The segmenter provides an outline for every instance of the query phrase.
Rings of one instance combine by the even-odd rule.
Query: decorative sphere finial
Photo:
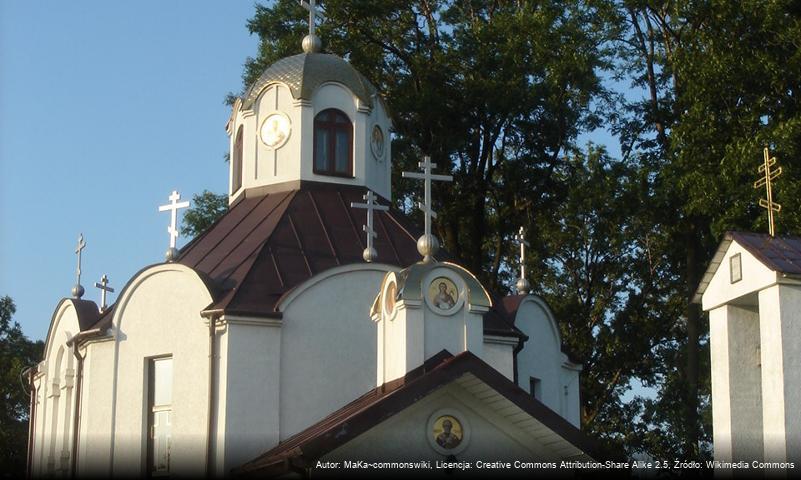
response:
[[[371,262],[377,258],[377,252],[375,248],[369,247],[364,249],[363,254],[363,259],[367,262]]]
[[[71,292],[73,297],[77,299],[79,299],[84,295],[85,291],[84,287],[79,284],[77,284],[72,288]]]
[[[322,43],[321,39],[317,36],[313,34],[309,34],[303,38],[302,43],[302,48],[305,53],[319,53],[322,48]]]
[[[530,285],[528,281],[524,278],[519,278],[516,284],[516,289],[517,287],[518,294],[528,294],[530,289]]]
[[[418,239],[417,244],[417,249],[420,254],[424,257],[423,261],[427,262],[431,261],[433,256],[438,252],[440,247],[438,239],[432,234],[423,235]]]
[[[165,258],[167,262],[171,262],[175,260],[177,258],[178,254],[178,250],[173,247],[169,247],[171,248],[168,248],[165,254]]]

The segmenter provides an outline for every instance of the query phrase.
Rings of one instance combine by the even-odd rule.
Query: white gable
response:
[[[721,305],[739,299],[746,304],[756,305],[756,299],[742,298],[757,292],[777,282],[777,273],[768,268],[734,239],[730,244],[707,287],[702,297],[702,308],[706,311]],[[732,264],[736,269],[738,262],[737,257],[741,266],[741,272],[736,271],[732,272]]]

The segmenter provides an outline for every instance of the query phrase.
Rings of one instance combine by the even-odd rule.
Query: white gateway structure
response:
[[[801,237],[775,237],[764,234],[730,232],[725,235],[698,289],[695,300],[701,302],[704,310],[709,312],[710,336],[714,455],[716,460],[728,463],[746,462],[751,466],[763,462],[777,466],[793,462],[797,467],[801,461],[801,416],[794,410],[801,400],[801,268]]]
[[[34,476],[292,474],[334,459],[501,459],[535,461],[592,459],[592,444],[579,430],[579,363],[563,353],[558,324],[543,299],[529,293],[501,298],[491,295],[471,273],[443,256],[423,262],[417,248],[418,235],[401,212],[351,208],[371,190],[382,205],[390,205],[391,121],[376,89],[344,59],[318,52],[312,41],[305,52],[276,62],[235,105],[227,126],[231,141],[229,213],[165,262],[144,267],[122,288],[115,303],[102,311],[79,290],[56,305],[43,357],[35,373],[29,460]],[[365,222],[375,234],[371,263],[363,259]]]

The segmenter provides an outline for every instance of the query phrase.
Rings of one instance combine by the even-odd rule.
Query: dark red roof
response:
[[[443,350],[403,377],[369,391],[352,402],[313,425],[282,442],[277,446],[235,470],[234,474],[259,475],[277,474],[290,465],[308,465],[390,417],[410,406],[423,397],[461,377],[467,373],[471,373],[550,429],[581,450],[597,459],[605,457],[596,442],[469,351],[454,356]]]
[[[299,189],[266,194],[259,197],[246,198],[236,204],[216,223],[182,250],[177,261],[205,274],[222,292],[208,309],[222,309],[229,313],[276,314],[277,301],[289,290],[315,275],[336,266],[363,262],[362,253],[365,246],[365,235],[361,228],[366,222],[366,210],[350,208],[350,202],[362,202],[366,188],[316,183],[303,183]],[[388,212],[375,212],[375,228],[378,234],[374,244],[378,254],[377,262],[405,267],[422,259],[416,249],[417,235],[410,232],[402,213],[392,210]]]
[[[729,232],[728,235],[761,261],[770,269],[780,273],[795,275],[801,275],[801,237],[772,237],[767,234],[763,234],[740,232]]]

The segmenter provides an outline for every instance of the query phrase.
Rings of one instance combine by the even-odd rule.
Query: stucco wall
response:
[[[280,393],[281,415],[280,423],[282,440],[307,427],[375,386],[376,372],[376,326],[370,317],[370,305],[377,294],[383,277],[390,267],[364,264],[365,270],[352,271],[344,266],[337,275],[316,277],[315,283],[299,286],[300,293],[287,303],[283,310],[283,323],[281,335],[281,382]]]
[[[113,397],[110,413],[114,435],[112,439],[112,473],[117,474],[131,474],[145,469],[147,437],[147,382],[146,373],[148,358],[170,354],[173,359],[172,424],[170,470],[198,475],[203,473],[206,441],[208,370],[208,330],[199,312],[210,303],[211,298],[205,286],[194,272],[178,264],[168,264],[151,268],[135,278],[120,298],[114,320],[115,349]]]
[[[65,299],[57,305],[46,342],[43,361],[39,364],[39,374],[36,379],[37,399],[34,439],[33,472],[39,476],[50,473],[65,474],[69,471],[72,454],[74,409],[75,393],[75,360],[71,349],[66,343],[71,337],[79,332],[77,312],[69,299]]]
[[[518,354],[518,386],[531,393],[530,378],[535,377],[541,381],[541,402],[576,425],[579,425],[579,391],[578,372],[563,368],[566,357],[561,351],[561,337],[551,313],[542,301],[529,297],[522,302],[518,310],[515,322],[516,327],[523,331],[529,338],[524,347]]]

